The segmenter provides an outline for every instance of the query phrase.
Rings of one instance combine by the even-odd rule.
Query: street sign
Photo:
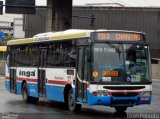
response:
[[[6,6],[5,7],[6,13],[12,13],[15,14],[13,13],[18,14],[35,14],[35,0],[6,0]]]
[[[2,32],[0,32],[0,39],[1,41],[4,37],[4,33]]]

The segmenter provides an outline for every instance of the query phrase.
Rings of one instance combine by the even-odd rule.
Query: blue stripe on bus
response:
[[[109,96],[93,96],[93,94],[88,91],[87,90],[88,98],[88,105],[110,105],[111,101],[111,97]]]
[[[59,102],[64,102],[64,94],[63,96],[64,87],[60,86],[46,85],[46,99],[50,100],[61,101]],[[39,97],[38,92],[38,85],[33,83],[27,83],[27,88],[29,96],[35,97]],[[16,82],[16,94],[22,94],[22,88],[21,90],[22,86],[22,82]],[[7,81],[6,79],[5,83],[5,87],[7,91],[10,91],[10,81]]]
[[[27,87],[29,96],[35,97],[39,97],[38,92],[38,85],[33,83],[27,83]]]
[[[120,100],[125,100],[123,101],[127,100],[125,101],[129,100],[132,100],[137,101],[138,97],[137,96],[129,97],[113,97],[112,95],[112,99],[113,101]]]
[[[53,100],[61,102],[64,102],[64,87],[60,86],[48,85],[46,85],[46,98],[49,100]]]
[[[151,104],[151,102],[152,96],[148,96],[144,97],[139,96],[139,99],[142,98],[148,98],[150,100],[144,101],[145,100],[140,100],[137,102],[137,105],[146,104]]]
[[[22,94],[21,87],[22,89],[22,83],[20,82],[16,82],[16,94]]]

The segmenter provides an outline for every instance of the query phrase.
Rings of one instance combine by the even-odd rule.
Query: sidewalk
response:
[[[5,80],[5,76],[0,76],[0,80]]]
[[[160,79],[152,79],[152,81],[159,82],[160,82]]]

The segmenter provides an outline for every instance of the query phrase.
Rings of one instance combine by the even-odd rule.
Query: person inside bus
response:
[[[128,57],[129,63],[130,61],[130,66],[135,66],[135,62],[134,57],[131,53]]]

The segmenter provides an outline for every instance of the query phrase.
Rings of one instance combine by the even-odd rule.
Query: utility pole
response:
[[[3,1],[0,1],[0,15],[3,14]]]
[[[56,31],[60,31],[68,29],[70,29],[72,24],[72,0],[48,0],[47,2],[48,8],[48,12],[47,14],[49,15],[47,15],[49,19],[47,20],[48,24],[47,22],[47,26],[49,29],[47,30]]]
[[[92,27],[94,27],[95,23],[95,17],[92,13],[89,18],[89,25]]]

